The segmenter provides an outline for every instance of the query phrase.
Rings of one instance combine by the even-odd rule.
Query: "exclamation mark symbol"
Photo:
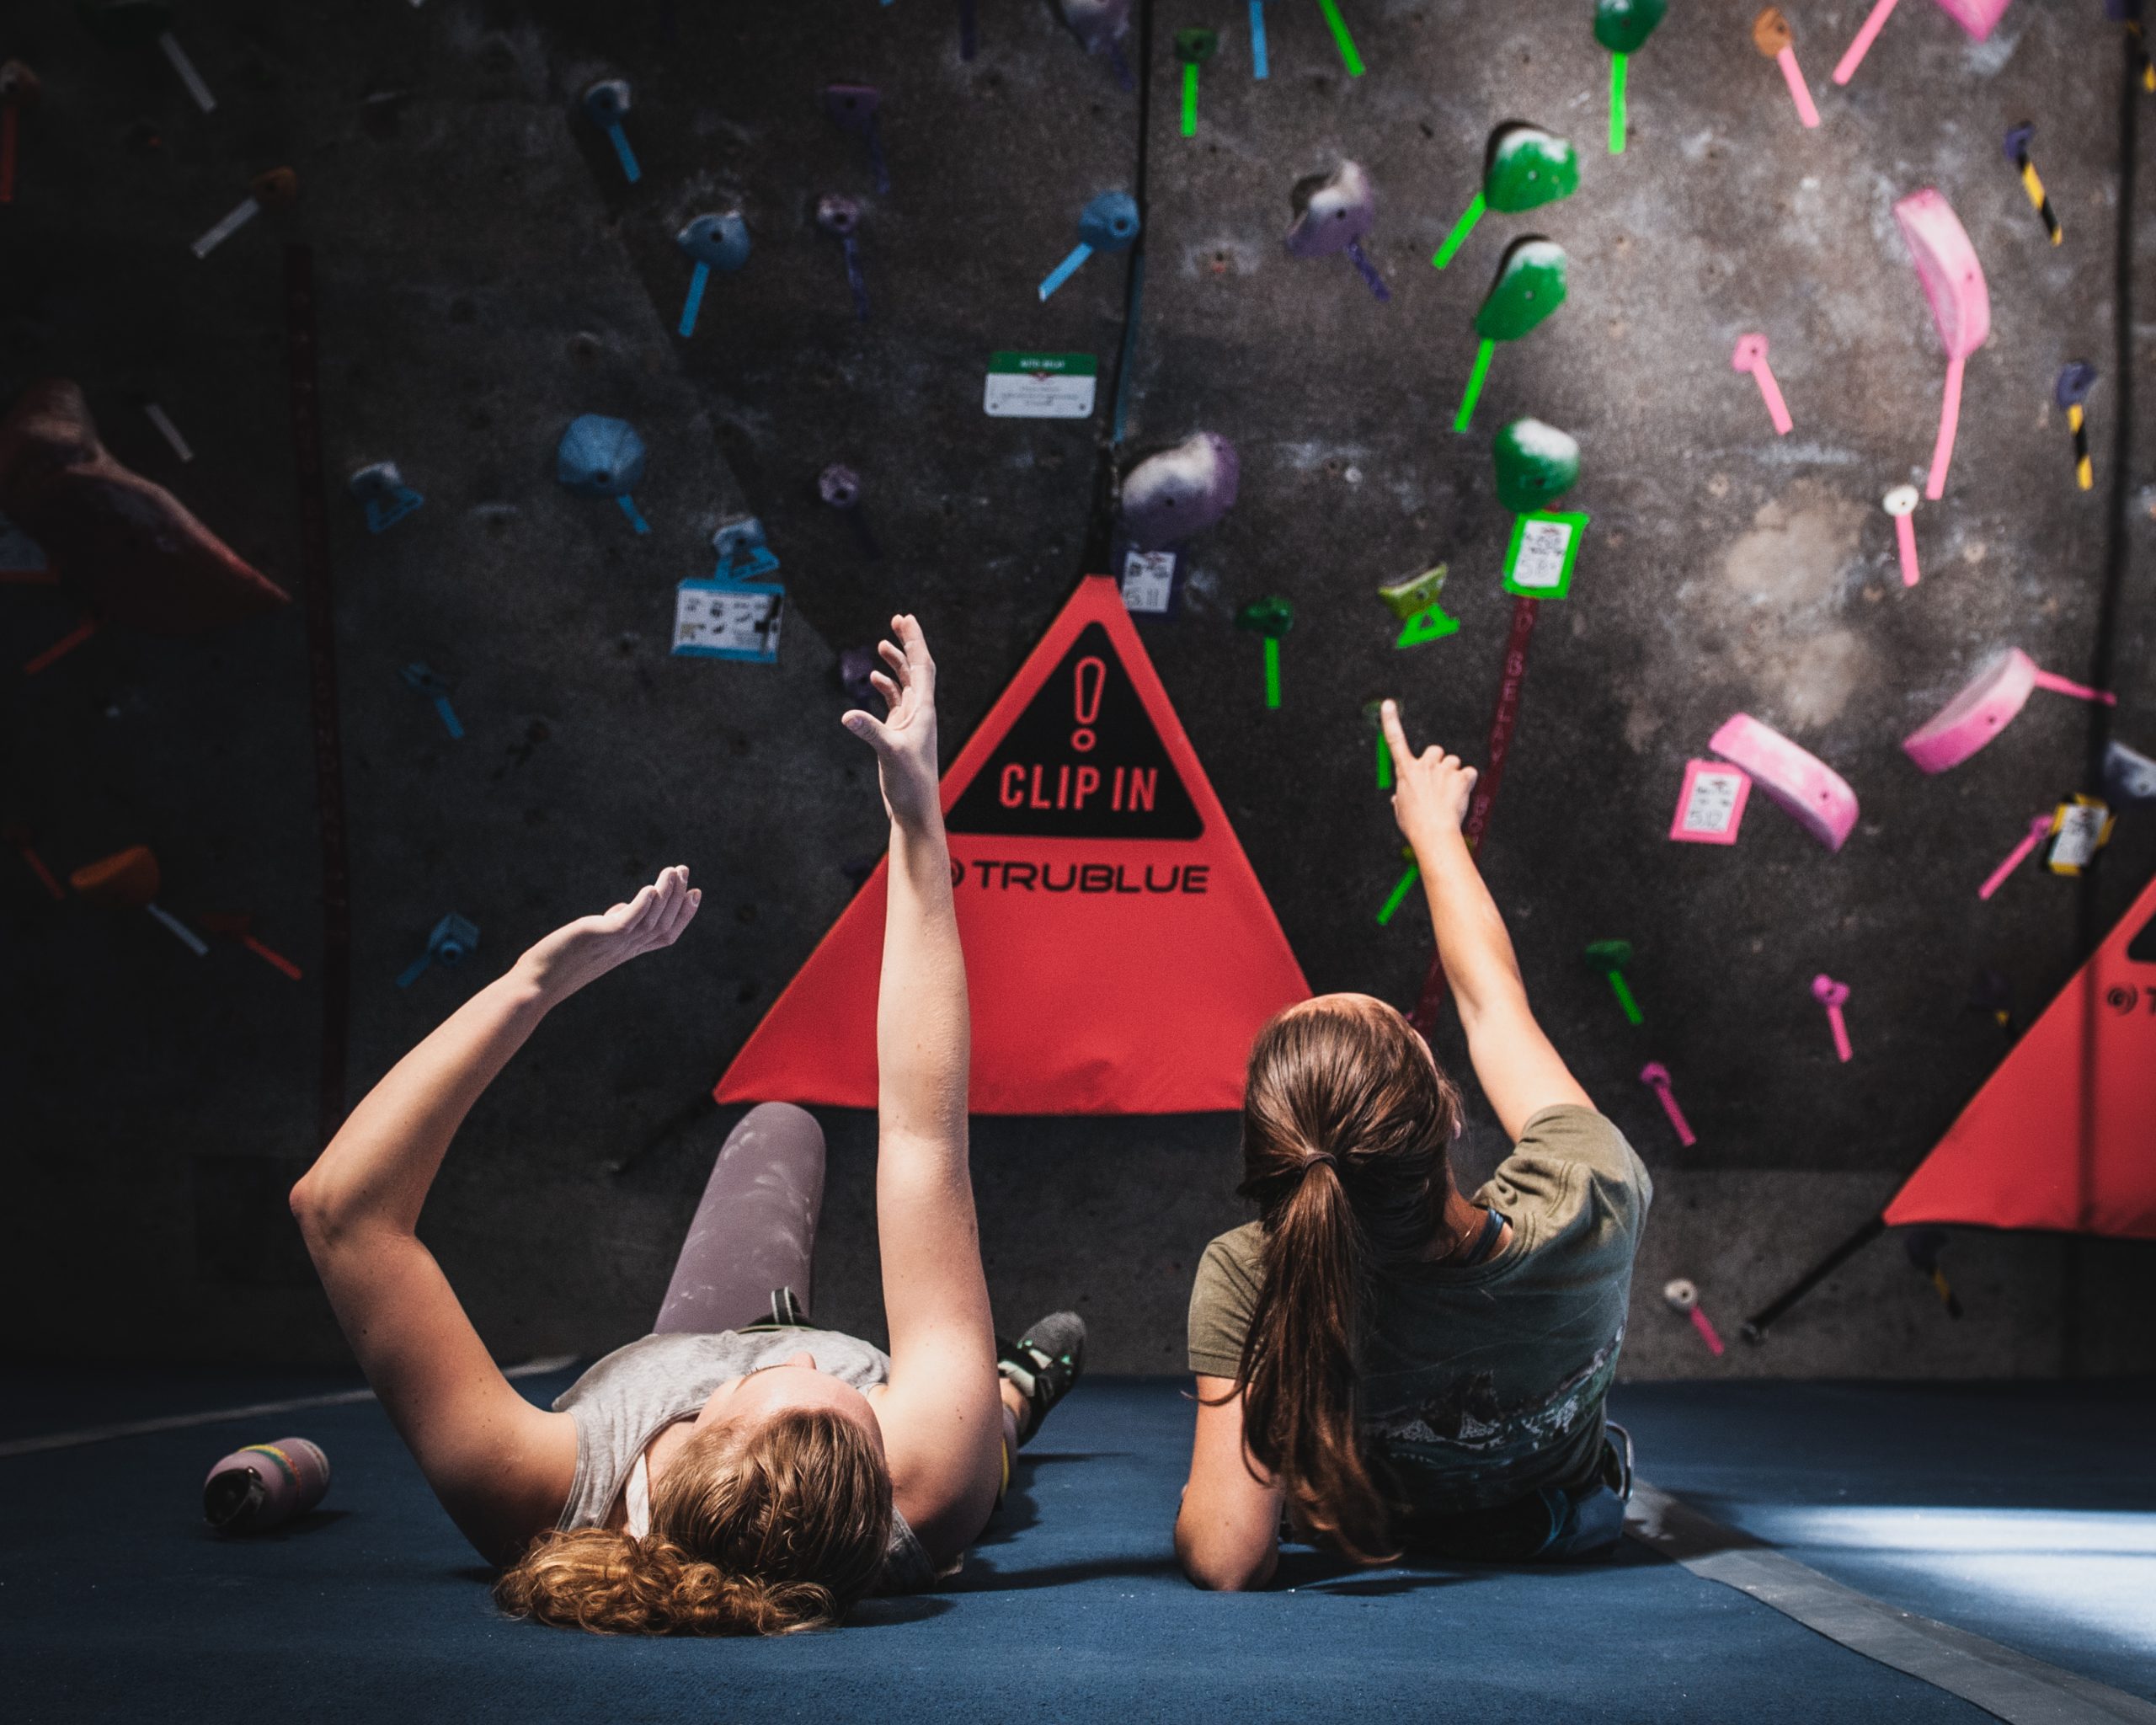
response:
[[[1074,670],[1074,717],[1076,723],[1070,737],[1070,745],[1075,752],[1088,753],[1096,746],[1097,736],[1091,727],[1097,721],[1107,678],[1104,661],[1094,655],[1080,660]]]

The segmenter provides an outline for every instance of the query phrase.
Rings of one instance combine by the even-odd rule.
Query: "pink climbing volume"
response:
[[[2019,713],[2036,687],[2115,706],[2116,697],[2045,671],[2020,649],[2009,649],[1992,657],[1945,707],[1902,742],[1903,750],[1923,772],[1938,773],[1961,763],[1997,736]]]
[[[1849,997],[1850,991],[1848,985],[1838,982],[1822,973],[1814,977],[1812,985],[1812,996],[1825,1007],[1839,1061],[1846,1063],[1852,1060],[1852,1049],[1842,1008]]]
[[[1967,356],[1983,345],[1989,333],[1989,297],[1983,270],[1965,230],[1945,198],[1934,188],[1925,188],[1901,199],[1894,206],[1895,217],[1909,251],[1948,359],[1939,427],[1924,494],[1935,501],[1942,496],[1954,450]]]
[[[1754,377],[1777,435],[1786,435],[1794,427],[1784,398],[1769,365],[1768,338],[1763,334],[1753,333],[1739,336],[1732,360],[1733,370],[1750,372]]]
[[[1978,889],[1979,900],[1988,900],[2049,833],[2053,823],[2053,814],[2047,812],[2032,818],[2027,833]]]
[[[1830,851],[1838,851],[1855,825],[1860,812],[1858,799],[1847,782],[1819,759],[1748,714],[1739,713],[1723,724],[1709,740],[1712,752],[1744,769],[1773,800],[1784,808]]]

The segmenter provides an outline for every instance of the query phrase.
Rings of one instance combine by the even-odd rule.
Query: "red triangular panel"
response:
[[[959,879],[955,895],[972,1008],[971,1109],[982,1114],[1147,1114],[1239,1108],[1250,1041],[1270,1015],[1310,991],[1132,624],[1113,580],[1086,577],[945,775],[941,793]],[[727,1069],[714,1092],[719,1102],[776,1100],[871,1108],[877,1103],[874,1019],[886,902],[885,865],[880,864]]]
[[[1886,1208],[1887,1224],[1951,1223],[2156,1238],[2156,877],[2087,963],[2037,1019]]]

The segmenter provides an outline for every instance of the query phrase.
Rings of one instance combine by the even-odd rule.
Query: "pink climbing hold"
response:
[[[1877,0],[1834,70],[1832,79],[1838,85],[1846,85],[1859,67],[1896,5],[1897,0]],[[2006,8],[2009,0],[1938,0],[1938,3],[1972,38],[1980,42],[1987,40]]]
[[[1991,329],[1988,291],[1983,272],[1964,227],[1945,200],[1935,188],[1926,188],[1902,198],[1894,206],[1895,218],[1910,253],[1948,360],[1939,428],[1924,494],[1934,501],[1942,496],[1956,441],[1966,358],[1983,344]]]
[[[1920,770],[1929,774],[1940,772],[1963,761],[1988,743],[2017,716],[2036,686],[2113,706],[2116,697],[2041,670],[2027,654],[2011,648],[1988,660],[1971,680],[1937,714],[1903,741],[1902,747]]]
[[[1839,1060],[1846,1064],[1852,1060],[1852,1049],[1842,1008],[1851,995],[1848,985],[1838,982],[1822,973],[1812,979],[1812,990],[1814,998],[1825,1007]]]
[[[2051,831],[2055,818],[2050,812],[2032,818],[2027,833],[1978,889],[1979,899],[1987,902]]]
[[[1643,1068],[1640,1075],[1641,1081],[1654,1088],[1682,1146],[1689,1147],[1698,1141],[1672,1093],[1670,1073],[1666,1066],[1658,1062],[1651,1062]]]
[[[1739,336],[1732,360],[1732,370],[1750,372],[1754,377],[1777,435],[1786,435],[1794,426],[1782,393],[1769,363],[1769,344],[1765,334],[1752,333]]]
[[[1853,830],[1859,814],[1858,799],[1847,782],[1817,757],[1751,716],[1739,712],[1717,729],[1708,744],[1713,752],[1745,769],[1766,793],[1832,851],[1838,851]]]

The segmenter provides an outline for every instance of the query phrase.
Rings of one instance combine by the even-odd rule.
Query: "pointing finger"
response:
[[[1381,703],[1380,714],[1381,725],[1389,747],[1396,761],[1412,761],[1413,757],[1407,745],[1396,702],[1388,697]]]

